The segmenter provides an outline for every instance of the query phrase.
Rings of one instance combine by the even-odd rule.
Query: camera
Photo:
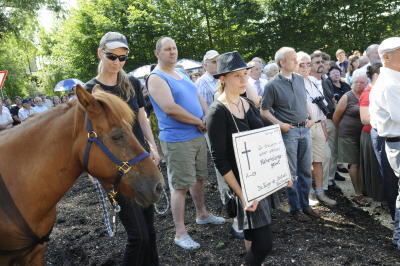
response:
[[[340,94],[335,93],[334,95],[334,99],[336,100],[337,103],[340,99]]]
[[[317,105],[324,114],[327,117],[330,112],[329,108],[328,110],[328,105],[326,104],[325,99],[323,96],[321,96],[314,98],[312,101],[312,103],[318,104]]]

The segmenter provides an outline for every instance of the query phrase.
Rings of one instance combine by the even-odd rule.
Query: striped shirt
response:
[[[214,100],[214,94],[216,93],[217,89],[217,85],[218,79],[215,79],[212,75],[207,72],[205,72],[196,82],[195,84],[197,87],[198,92],[203,98],[206,102],[208,106],[210,106]]]

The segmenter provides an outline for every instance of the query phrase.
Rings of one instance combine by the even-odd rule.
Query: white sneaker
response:
[[[315,206],[319,204],[319,202],[316,197],[316,195],[314,191],[310,191],[309,196],[309,206]]]
[[[326,193],[320,193],[322,194],[317,194],[316,197],[320,202],[329,206],[334,206],[338,203],[335,200],[331,199],[324,194]]]

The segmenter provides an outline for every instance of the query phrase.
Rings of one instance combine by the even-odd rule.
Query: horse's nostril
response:
[[[163,185],[160,183],[159,183],[156,185],[155,192],[160,194],[161,193],[163,189]]]

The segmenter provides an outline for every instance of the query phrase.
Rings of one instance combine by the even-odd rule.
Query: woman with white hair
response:
[[[275,63],[269,63],[264,67],[263,71],[267,77],[268,82],[269,81],[275,77],[279,72],[279,66]]]
[[[360,140],[361,130],[363,126],[361,122],[360,115],[359,98],[362,93],[368,84],[368,78],[365,72],[355,72],[353,78],[352,89],[341,97],[333,115],[333,121],[338,129],[338,162],[351,164],[349,172],[353,186],[355,191],[355,195],[352,199],[354,202],[362,206],[366,206],[370,204],[362,195],[363,188],[362,185],[362,181],[359,174],[360,156]]]

